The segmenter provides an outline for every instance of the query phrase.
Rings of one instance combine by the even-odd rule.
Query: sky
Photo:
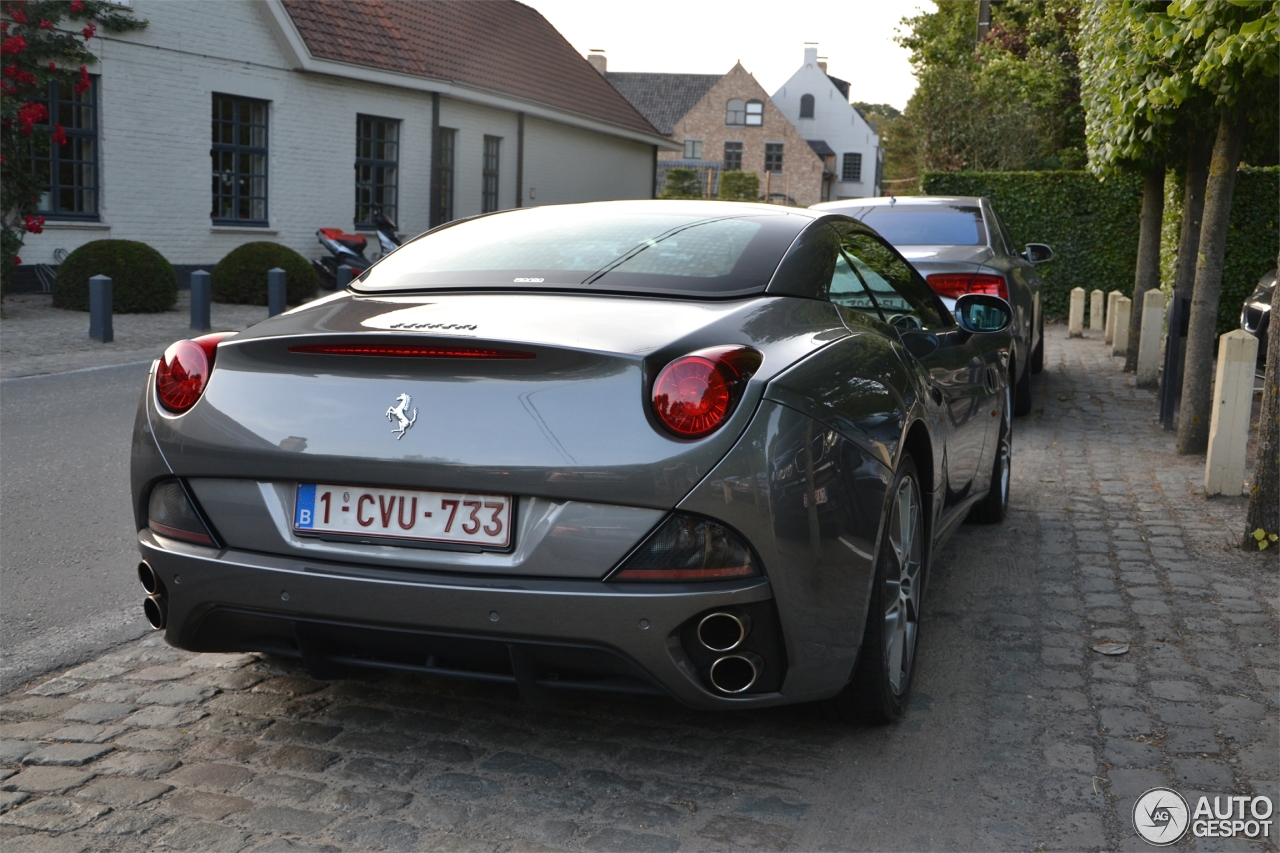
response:
[[[739,60],[771,95],[802,65],[805,42],[817,42],[819,56],[828,58],[828,73],[851,82],[850,100],[904,107],[916,85],[906,51],[893,41],[902,18],[935,6],[926,0],[660,0],[522,0],[542,14],[584,56],[593,47],[605,50],[609,71],[724,74]]]

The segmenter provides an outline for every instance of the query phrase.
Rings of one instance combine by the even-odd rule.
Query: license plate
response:
[[[504,548],[510,543],[511,513],[511,496],[383,488],[315,483],[298,483],[293,528],[300,533],[330,533],[357,536],[440,542]]]

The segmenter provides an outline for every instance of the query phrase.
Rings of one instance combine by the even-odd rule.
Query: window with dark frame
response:
[[[451,221],[454,217],[454,181],[456,129],[442,127],[439,131],[440,147],[438,162],[440,195],[438,200],[439,220],[441,224]]]
[[[769,172],[780,173],[783,169],[783,151],[784,147],[783,143],[766,143],[765,148],[765,171]]]
[[[759,100],[753,99],[746,102],[745,109],[745,124],[748,126],[761,126],[763,122],[763,103]]]
[[[725,125],[738,126],[746,124],[746,103],[741,99],[730,99],[727,103]]]
[[[800,109],[799,118],[813,118],[814,114],[815,100],[813,95],[809,94],[804,94],[800,100]]]
[[[267,188],[267,102],[215,93],[212,99],[212,206],[211,217],[214,223],[262,226],[268,225]]]
[[[724,142],[724,148],[723,167],[725,171],[742,170],[743,142]]]
[[[500,149],[501,137],[485,135],[484,143],[482,213],[489,213],[499,210],[499,181]]]
[[[57,124],[62,126],[67,143],[61,145],[51,139],[46,156],[34,157],[35,169],[48,168],[49,187],[39,200],[37,212],[48,219],[98,220],[97,151],[97,117],[96,98],[98,77],[91,77],[89,88],[82,92],[75,92],[73,83],[50,81],[47,94],[48,121],[38,128],[52,135]]]
[[[841,180],[844,182],[861,182],[862,158],[862,153],[843,153],[842,171]]]
[[[357,115],[355,201],[355,227],[374,228],[372,218],[375,207],[393,221],[397,221],[398,193],[398,142],[399,120],[363,115]]]

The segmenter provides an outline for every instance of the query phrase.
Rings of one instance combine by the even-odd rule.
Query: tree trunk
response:
[[[1184,455],[1205,453],[1207,449],[1212,399],[1213,356],[1226,241],[1238,166],[1247,129],[1247,121],[1238,109],[1222,115],[1215,141],[1206,186],[1206,196],[1193,290],[1177,439],[1177,452]]]
[[[1280,533],[1280,331],[1276,327],[1280,314],[1280,287],[1276,287],[1272,295],[1268,338],[1266,342],[1267,361],[1259,426],[1257,457],[1247,516],[1246,529],[1242,545],[1247,550],[1257,550],[1259,544],[1252,532],[1261,528],[1267,534]]]
[[[1178,296],[1191,298],[1193,291],[1196,261],[1204,209],[1206,185],[1213,140],[1207,133],[1201,138],[1196,140],[1188,154],[1185,178],[1180,236],[1175,271],[1174,293]]]
[[[1129,341],[1124,370],[1131,373],[1136,370],[1141,329],[1143,297],[1148,290],[1160,287],[1160,243],[1164,201],[1165,170],[1163,166],[1149,168],[1144,172],[1143,193],[1138,250],[1131,309]]]

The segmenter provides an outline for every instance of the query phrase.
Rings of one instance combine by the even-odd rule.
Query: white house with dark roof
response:
[[[660,150],[679,150],[594,70],[538,11],[513,0],[473,3],[408,3],[391,0],[224,0],[200,3],[135,0],[121,10],[149,22],[145,29],[124,33],[99,32],[88,45],[98,59],[91,89],[83,94],[51,92],[51,98],[74,102],[76,121],[65,129],[76,145],[55,146],[51,191],[44,201],[45,233],[28,235],[12,283],[35,282],[33,264],[56,264],[65,253],[91,240],[117,238],[144,241],[184,271],[213,264],[238,245],[255,240],[277,241],[311,258],[324,253],[314,234],[322,226],[368,231],[370,205],[380,204],[409,236],[451,219],[509,208],[566,202],[653,197],[654,163]]]
[[[818,59],[817,47],[807,46],[804,52],[804,63],[770,99],[817,151],[829,149],[835,154],[834,176],[825,194],[831,200],[879,196],[883,155],[878,134],[849,102],[849,83],[826,74],[826,61]]]

